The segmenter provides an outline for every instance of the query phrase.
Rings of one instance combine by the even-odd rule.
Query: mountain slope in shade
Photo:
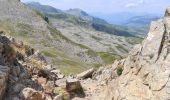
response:
[[[132,35],[142,36],[146,36],[146,34],[147,34],[149,30],[149,26],[152,20],[153,21],[154,21],[160,18],[161,18],[161,14],[144,13],[137,13],[133,12],[135,13],[129,12],[118,12],[120,13],[106,14],[95,13],[92,15],[97,16],[104,19],[109,22],[113,24],[115,24],[126,27],[132,31],[130,32],[134,34]]]
[[[40,7],[42,6],[37,2],[33,2],[35,3],[31,2],[27,4],[29,6],[33,8],[36,7],[36,9],[41,10],[43,12],[56,13],[61,13],[63,11],[60,10],[47,5],[46,4],[44,8]]]
[[[92,28],[98,31],[106,32],[107,33],[116,35],[121,36],[133,36],[130,31],[126,31],[124,28],[120,28],[120,26],[118,26],[110,24],[106,21],[102,19],[94,17],[79,9],[70,9],[66,11],[61,12],[51,13],[51,11],[46,11],[43,9],[48,9],[48,6],[39,4],[35,2],[30,2],[32,3],[27,3],[27,5],[34,9],[38,10],[39,11],[40,11],[46,15],[51,16],[49,17],[54,17],[66,20],[74,23],[75,24],[76,24]],[[53,9],[55,9],[54,7]]]
[[[140,27],[149,26],[152,20],[153,21],[158,20],[160,17],[150,15],[146,15],[144,16],[135,16],[127,20],[124,24],[128,26],[135,27]]]

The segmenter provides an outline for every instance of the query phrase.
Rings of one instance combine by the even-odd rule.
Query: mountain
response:
[[[170,40],[169,36],[170,26],[170,6],[166,11],[165,16],[161,19],[152,22],[150,28],[149,32],[147,36],[142,43],[137,45],[132,49],[127,57],[127,58],[120,60],[115,61],[112,66],[109,67],[111,68],[102,68],[95,72],[94,73],[91,81],[85,80],[88,84],[92,85],[93,83],[93,87],[88,91],[92,91],[88,98],[92,100],[123,100],[121,99],[128,100],[166,100],[170,98],[169,92],[170,86],[169,88],[170,82],[170,70],[169,63],[170,55],[169,53],[170,49],[168,41]],[[99,86],[95,85],[97,84],[102,84]],[[92,81],[94,78],[95,82]],[[99,91],[95,92],[93,92],[97,90]]]
[[[91,21],[93,20],[93,17],[88,14],[80,9],[70,9],[65,12],[67,13],[74,16],[81,18],[84,20],[88,20]],[[103,22],[106,23],[108,22]]]
[[[117,18],[114,17],[109,19],[114,19],[118,21],[118,19],[122,21],[124,20],[122,19],[126,19],[126,22],[125,20],[124,24],[117,25],[108,23],[106,20],[96,17],[90,15],[84,11],[80,9],[71,9],[64,11],[60,11],[62,10],[56,9],[57,10],[61,12],[52,13],[49,11],[45,12],[44,8],[45,9],[48,9],[49,7],[45,5],[42,5],[36,2],[29,2],[31,3],[27,3],[27,5],[36,10],[41,12],[45,14],[46,16],[55,18],[60,19],[66,20],[73,23],[81,26],[95,29],[96,31],[100,31],[120,36],[124,36],[129,37],[138,36],[142,37],[145,36],[148,31],[148,26],[138,27],[133,27],[126,25],[127,19],[127,18],[128,17],[124,16],[123,15],[119,17],[116,14]],[[130,15],[132,16],[135,14],[131,14],[127,13],[127,16],[129,15],[129,18],[131,18]],[[56,8],[52,8],[54,9]],[[109,22],[111,22],[110,20]],[[122,18],[123,17],[125,18]]]
[[[63,11],[60,10],[47,5],[43,5],[46,7],[42,8],[41,5],[37,2],[33,2],[35,3],[31,2],[27,4],[29,5],[28,6],[32,7],[32,8],[36,7],[37,10],[41,10],[43,12],[56,13],[61,13]]]
[[[33,3],[34,6],[34,2],[27,4],[31,8],[32,8],[37,11],[40,11],[43,15],[48,17],[51,25],[52,25],[61,32],[64,36],[68,38],[72,41],[78,44],[83,45],[83,47],[89,48],[93,51],[98,53],[103,60],[103,61],[107,63],[113,61],[113,59],[123,57],[121,56],[125,56],[128,51],[132,46],[133,45],[141,40],[141,38],[135,37],[134,36],[130,37],[132,35],[128,35],[129,32],[124,28],[120,26],[114,26],[113,28],[113,25],[109,24],[104,20],[91,16],[85,12],[79,9],[72,9],[58,13],[54,13],[44,12],[41,10],[39,10],[35,5],[34,7],[30,6]],[[39,4],[38,7],[41,6],[42,9],[45,9],[46,6]],[[94,54],[95,53],[89,52],[87,53],[92,54]],[[126,34],[125,36],[121,36],[124,34]],[[115,34],[110,34],[111,32]],[[119,34],[118,36],[116,35]]]
[[[144,13],[137,13],[133,12],[135,13],[129,12],[118,12],[120,13],[107,14],[93,13],[92,15],[96,16],[100,18],[102,18],[109,22],[110,23],[115,24],[126,27],[132,31],[131,33],[135,33],[132,35],[143,36],[141,37],[145,36],[146,36],[146,35],[149,30],[149,26],[152,20],[153,21],[154,21],[160,18],[161,18],[161,14]]]
[[[151,22],[153,18],[154,21],[155,20],[159,18],[161,18],[161,14],[144,13],[127,12],[114,12],[116,13],[108,14],[94,13],[92,13],[92,15],[106,20],[107,21],[112,24],[123,25],[128,22],[131,22],[129,21],[135,18],[138,18],[139,21],[140,19],[144,21],[147,21],[147,24]],[[145,19],[147,20],[144,20]]]
[[[150,30],[147,36],[142,43],[136,45],[125,58],[121,59],[116,58],[112,65],[107,65],[96,68],[92,67],[93,64],[100,64],[100,61],[109,60],[113,57],[120,56],[124,54],[126,55],[128,51],[126,48],[129,48],[135,44],[134,39],[138,42],[140,38],[132,37],[124,37],[97,31],[87,26],[81,26],[77,23],[75,24],[64,19],[51,17],[43,14],[46,14],[31,9],[24,4],[19,1],[21,0],[0,0],[0,51],[0,99],[3,100],[123,100],[121,99],[130,100],[168,100],[170,97],[169,93],[170,85],[170,69],[169,65],[170,61],[170,49],[169,44],[170,38],[169,34],[170,28],[170,7],[167,9],[163,18],[151,23]],[[65,75],[58,69],[62,69],[69,72],[83,70],[90,69],[79,74],[69,75]],[[110,47],[111,52],[107,51],[108,47]],[[74,36],[78,36],[80,38],[75,38]],[[84,62],[80,61],[84,59]],[[77,41],[80,42],[78,45]]]
[[[47,11],[43,9],[47,9],[50,7],[48,6],[39,4],[35,2],[31,2],[26,5],[31,6],[29,7],[33,8],[41,12],[50,17],[55,17],[70,21],[74,23],[75,24],[83,25],[84,26],[91,27],[98,31],[106,32],[107,33],[116,35],[121,36],[134,36],[132,35],[131,34],[131,33],[127,31],[122,28],[123,29],[115,28],[119,26],[115,26],[110,24],[104,20],[99,18],[94,17],[79,9],[70,9],[66,11],[61,12],[51,13],[51,11]],[[53,9],[55,9],[54,7]]]
[[[133,49],[128,57],[120,62],[125,62],[117,66],[115,62],[116,69],[116,67],[120,69],[121,67],[123,70],[122,75],[115,79],[114,84],[114,86],[112,82],[110,85],[109,89],[108,87],[109,91],[114,91],[110,94],[108,91],[107,97],[110,98],[109,100],[114,97],[114,98],[118,98],[122,99],[123,98],[129,100],[139,100],[137,99],[146,100],[144,99],[153,100],[157,99],[164,100],[165,100],[169,98],[169,91],[168,93],[169,87],[169,82],[170,84],[169,77],[170,73],[168,65],[169,63],[169,47],[167,41],[169,41],[169,26],[170,20],[169,22],[170,16],[170,9],[169,7],[166,11],[165,16],[161,19],[158,20],[151,23],[150,30],[148,34],[148,37],[144,40],[142,44],[138,45]],[[122,92],[117,92],[117,91],[121,91]]]
[[[96,64],[100,64],[104,61],[102,61],[100,56],[95,52],[91,50],[91,49],[79,44],[72,41],[68,38],[66,37],[59,31],[53,26],[51,25],[45,20],[43,15],[38,12],[31,9],[24,4],[20,2],[17,1],[19,0],[11,0],[5,1],[7,0],[1,0],[0,6],[1,12],[0,10],[0,15],[2,15],[0,18],[0,30],[4,31],[7,34],[17,39],[22,41],[35,48],[36,49],[40,50],[40,51],[43,55],[47,57],[47,61],[53,65],[57,67],[63,69],[61,70],[70,73],[78,72],[87,68],[91,65],[93,66]],[[72,67],[73,70],[68,72],[66,69]]]
[[[27,6],[26,4],[22,3],[17,0],[1,0],[0,7],[0,24],[0,30],[1,30],[8,35],[15,38],[40,51],[46,58],[48,62],[57,68],[61,69],[61,71],[68,74],[73,73],[77,73],[92,67],[100,66],[106,64],[111,63],[115,60],[125,56],[133,45],[141,40],[141,38],[133,37],[129,37],[119,36],[108,33],[101,31],[96,31],[91,25],[91,21],[89,22],[75,16],[68,14],[64,11],[59,10],[49,6],[43,6],[37,3],[32,6]],[[96,23],[104,23],[101,20]],[[32,7],[36,5],[37,10]],[[116,35],[120,32],[117,30]]]
[[[127,26],[136,27],[140,27],[149,26],[152,20],[153,21],[158,20],[160,17],[155,16],[151,15],[145,15],[143,16],[136,16],[132,17],[125,22],[124,24]]]
[[[116,13],[108,14],[96,13],[92,13],[92,15],[100,18],[104,19],[110,23],[113,24],[121,25],[129,19],[135,16],[136,16],[140,15],[138,13],[124,12],[114,12]]]

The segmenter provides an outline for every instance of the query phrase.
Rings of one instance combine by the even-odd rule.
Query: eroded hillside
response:
[[[124,29],[124,27],[118,26],[120,27],[116,26],[110,24],[104,20],[91,16],[85,12],[79,9],[70,9],[66,11],[63,11],[46,5],[42,5],[38,3],[34,2],[26,4],[31,8],[32,8],[37,11],[38,11],[48,18],[49,22],[56,28],[61,31],[62,34],[74,42],[84,46],[90,49],[100,56],[105,64],[109,64],[113,62],[115,59],[119,59],[127,55],[128,51],[132,48],[134,44],[138,43],[143,39],[131,35],[129,30],[128,29]],[[89,52],[87,53],[94,54],[90,52]]]
[[[68,38],[63,35],[55,28],[47,23],[39,13],[32,10],[17,0],[0,0],[0,13],[1,17],[0,18],[0,22],[4,24],[0,24],[0,29],[6,33],[16,38],[25,42],[33,47],[39,49],[47,58],[48,56],[48,62],[50,62],[60,68],[63,68],[63,70],[67,69],[69,67],[73,67],[73,71],[78,72],[87,68],[88,64],[92,65],[93,64],[98,64],[102,63],[102,61],[100,57],[93,51],[91,49],[87,48],[84,46],[77,43],[75,43]],[[92,53],[93,55],[88,54],[88,52]]]

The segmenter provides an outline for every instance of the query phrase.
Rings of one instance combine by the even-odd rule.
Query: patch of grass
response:
[[[49,51],[42,51],[43,54],[48,57],[56,57],[56,54],[53,53]]]
[[[90,65],[89,67],[89,65],[78,60],[74,58],[69,57],[62,52],[58,50],[57,49],[52,47],[49,47],[47,48],[40,52],[49,59],[51,59],[52,62],[51,63],[59,69],[61,70],[61,72],[67,75],[72,74],[76,74],[81,72],[91,67]]]
[[[102,38],[97,37],[93,35],[91,37],[96,40],[99,41],[103,40],[102,39]]]
[[[117,55],[111,54],[113,53],[103,52],[98,52],[98,53],[104,62],[105,64],[109,64],[114,63],[112,62],[116,59],[120,59],[121,58]]]
[[[63,100],[70,100],[70,96],[66,89],[61,87],[55,87],[53,91],[54,94],[58,95],[62,95],[63,96]]]
[[[119,45],[119,44],[115,47],[122,52],[126,52],[125,53],[129,52],[126,48],[121,45]]]
[[[94,64],[92,65],[94,68],[98,68],[97,69],[103,65],[104,64]]]
[[[61,71],[63,73],[67,75],[72,74],[76,74],[88,69],[88,68],[92,67],[87,64],[83,63],[79,61],[74,61],[73,59],[69,58],[63,58],[61,59],[53,59],[53,62],[52,63],[57,66],[57,69],[58,67]]]
[[[43,46],[48,47],[50,47],[51,43],[50,45],[49,41],[45,40],[41,40],[40,42]]]
[[[79,46],[80,48],[87,49],[87,52],[86,53],[90,56],[97,56],[97,53],[90,48],[84,45],[76,43],[65,36],[59,31],[58,31],[54,28],[51,26],[48,27],[48,28],[51,32],[54,37],[54,38],[58,39],[62,39],[69,43],[70,43],[76,46]]]
[[[142,43],[142,42],[144,38],[138,37],[126,37],[126,41],[131,44],[133,45],[137,44]]]
[[[30,62],[35,68],[40,69],[44,69],[45,67],[44,63],[39,61],[35,59],[31,59]]]
[[[50,57],[57,57],[58,52],[57,51],[55,48],[49,48],[40,52],[45,56]]]
[[[17,26],[18,27],[23,30],[24,28],[24,30],[28,30],[28,31],[32,29],[33,28],[29,25],[24,23],[18,23]]]
[[[8,34],[13,37],[17,38],[21,37],[24,38],[28,37],[29,34],[28,34],[31,30],[32,32],[32,27],[30,25],[22,23],[14,23],[10,20],[6,20],[2,21],[0,19],[0,23],[4,23],[0,25],[0,29],[2,30],[7,34]]]

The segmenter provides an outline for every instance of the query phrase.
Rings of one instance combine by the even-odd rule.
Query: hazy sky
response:
[[[20,1],[27,2],[33,1],[38,2],[42,3],[40,4],[50,5],[56,8],[58,8],[64,10],[71,8],[79,8],[84,10],[88,12],[89,13],[107,13],[122,12],[141,12],[158,13],[162,13],[164,12],[166,7],[170,6],[170,0],[22,0]]]

